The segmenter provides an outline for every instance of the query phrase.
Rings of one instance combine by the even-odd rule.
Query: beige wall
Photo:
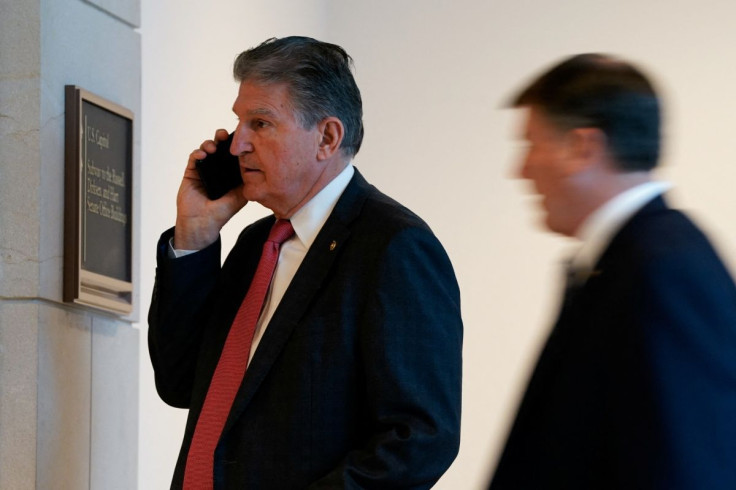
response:
[[[562,56],[585,51],[607,51],[635,59],[653,74],[663,90],[667,110],[666,151],[662,176],[674,183],[673,201],[694,214],[717,242],[731,266],[736,267],[736,194],[731,190],[736,177],[736,147],[729,142],[736,123],[736,100],[726,95],[736,83],[736,69],[730,61],[736,37],[731,21],[736,15],[736,5],[718,0],[669,2],[653,0],[562,0],[434,1],[375,0],[368,2],[337,0],[258,3],[220,0],[203,7],[182,2],[143,0],[143,182],[142,293],[144,303],[152,287],[154,245],[159,233],[173,224],[175,191],[189,152],[218,127],[234,124],[230,109],[237,87],[230,79],[230,64],[237,53],[271,36],[306,34],[343,45],[354,58],[364,101],[366,133],[364,145],[355,162],[369,180],[425,218],[447,248],[460,282],[465,322],[463,440],[458,458],[437,489],[481,488],[491,470],[528,371],[556,307],[558,264],[570,243],[541,231],[528,186],[511,178],[517,156],[516,115],[500,106],[525,78]],[[141,412],[140,489],[163,488],[168,482],[183,431],[184,413],[164,406],[155,395],[146,350],[141,350]],[[225,229],[225,242],[231,244],[240,227],[266,211],[250,206]]]

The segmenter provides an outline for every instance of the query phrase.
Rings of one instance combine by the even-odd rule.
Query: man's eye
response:
[[[254,123],[254,127],[259,129],[262,128],[269,126],[269,124],[267,121],[261,120],[256,120]]]

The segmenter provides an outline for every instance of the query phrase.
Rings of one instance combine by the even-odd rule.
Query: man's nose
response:
[[[251,152],[253,148],[251,139],[252,133],[245,124],[239,124],[235,131],[234,130],[233,139],[230,148],[230,153],[236,156],[238,156],[244,153]]]
[[[529,160],[528,155],[525,155],[521,158],[520,158],[514,169],[514,177],[521,179],[530,179],[529,170]]]

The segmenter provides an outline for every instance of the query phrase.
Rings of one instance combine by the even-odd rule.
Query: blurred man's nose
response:
[[[529,159],[527,154],[524,154],[515,167],[514,177],[521,179],[530,179],[529,170]]]

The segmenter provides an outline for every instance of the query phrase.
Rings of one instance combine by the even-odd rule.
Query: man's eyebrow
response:
[[[275,113],[270,109],[266,108],[258,108],[247,111],[246,114],[248,116],[264,116],[275,117]],[[234,108],[233,107],[233,112],[235,112]]]
[[[258,109],[254,109],[247,112],[248,115],[257,115],[274,116],[275,114],[271,109],[265,108],[256,108]]]

